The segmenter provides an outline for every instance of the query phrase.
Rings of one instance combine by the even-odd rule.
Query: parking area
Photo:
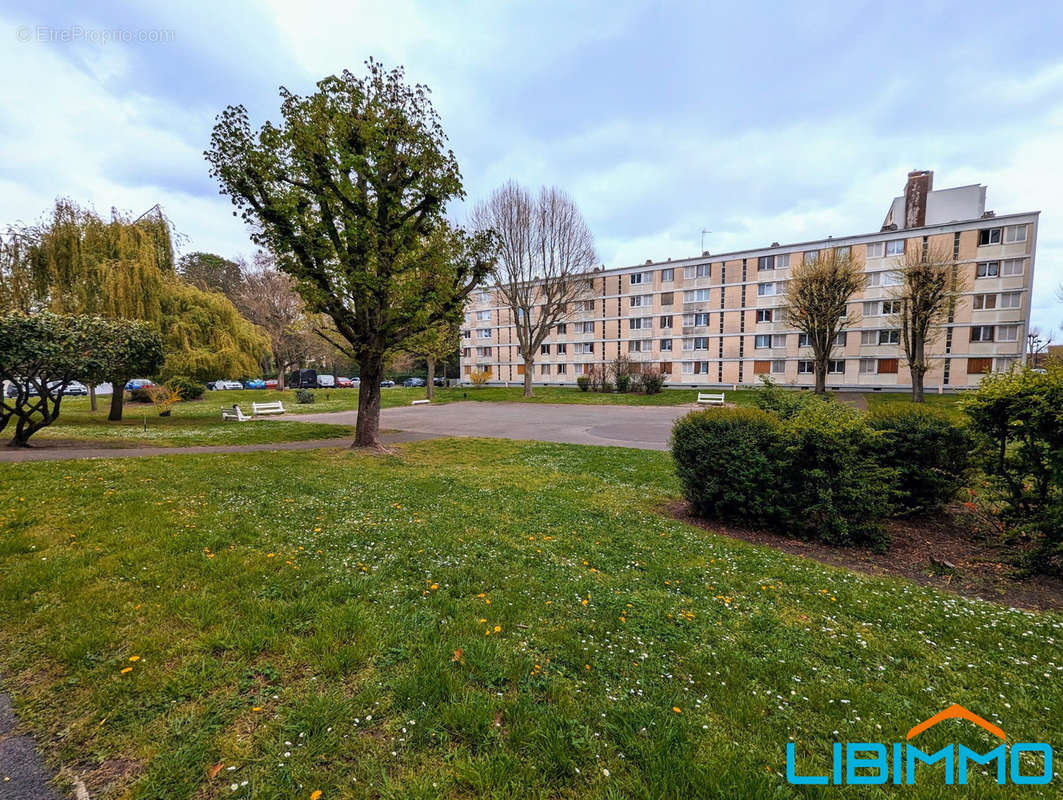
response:
[[[448,404],[387,408],[381,410],[380,429],[439,436],[485,437],[664,450],[667,446],[673,422],[691,410],[691,406],[624,406],[561,404],[557,405],[493,402],[457,402]],[[321,422],[354,425],[357,415],[355,411],[289,415],[280,418],[309,422]]]

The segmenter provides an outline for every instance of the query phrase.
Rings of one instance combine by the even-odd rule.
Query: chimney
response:
[[[926,220],[927,196],[932,191],[933,179],[933,172],[926,170],[909,172],[904,196],[905,202],[905,228],[916,228],[925,226]]]

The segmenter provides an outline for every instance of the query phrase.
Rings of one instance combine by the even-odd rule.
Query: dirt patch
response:
[[[774,548],[829,564],[870,574],[900,576],[920,584],[959,594],[1030,610],[1063,610],[1063,580],[1046,576],[1025,576],[1010,560],[1013,554],[998,543],[972,534],[946,514],[921,520],[898,520],[888,524],[892,544],[886,553],[877,553],[866,547],[840,547],[793,538],[768,530],[760,530],[697,518],[686,501],[676,501],[663,506],[664,514],[723,536]]]

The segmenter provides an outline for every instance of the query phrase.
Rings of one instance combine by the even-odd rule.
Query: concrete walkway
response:
[[[42,763],[35,749],[34,742],[30,737],[13,734],[16,722],[9,696],[0,692],[0,800],[60,800],[59,795],[50,788],[49,781],[52,776]]]

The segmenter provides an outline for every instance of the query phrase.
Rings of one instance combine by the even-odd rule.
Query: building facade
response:
[[[867,286],[850,304],[851,325],[838,338],[827,375],[827,388],[889,391],[909,389],[910,379],[894,315],[894,295],[900,282],[896,267],[907,248],[947,247],[956,259],[965,287],[963,297],[932,341],[926,391],[972,388],[989,372],[1004,370],[1022,359],[1027,335],[1039,212],[998,215],[985,209],[986,187],[974,185],[934,191],[931,172],[912,172],[903,195],[894,199],[879,232],[713,255],[589,272],[590,292],[548,336],[535,360],[533,381],[540,385],[573,385],[578,376],[621,355],[661,370],[672,387],[727,387],[753,384],[766,374],[782,385],[813,386],[812,350],[785,318],[785,291],[791,268],[826,248],[846,248],[866,266]],[[511,311],[494,288],[486,287],[470,295],[461,336],[461,378],[468,383],[473,372],[487,373],[491,385],[524,382],[524,364],[519,355]]]

